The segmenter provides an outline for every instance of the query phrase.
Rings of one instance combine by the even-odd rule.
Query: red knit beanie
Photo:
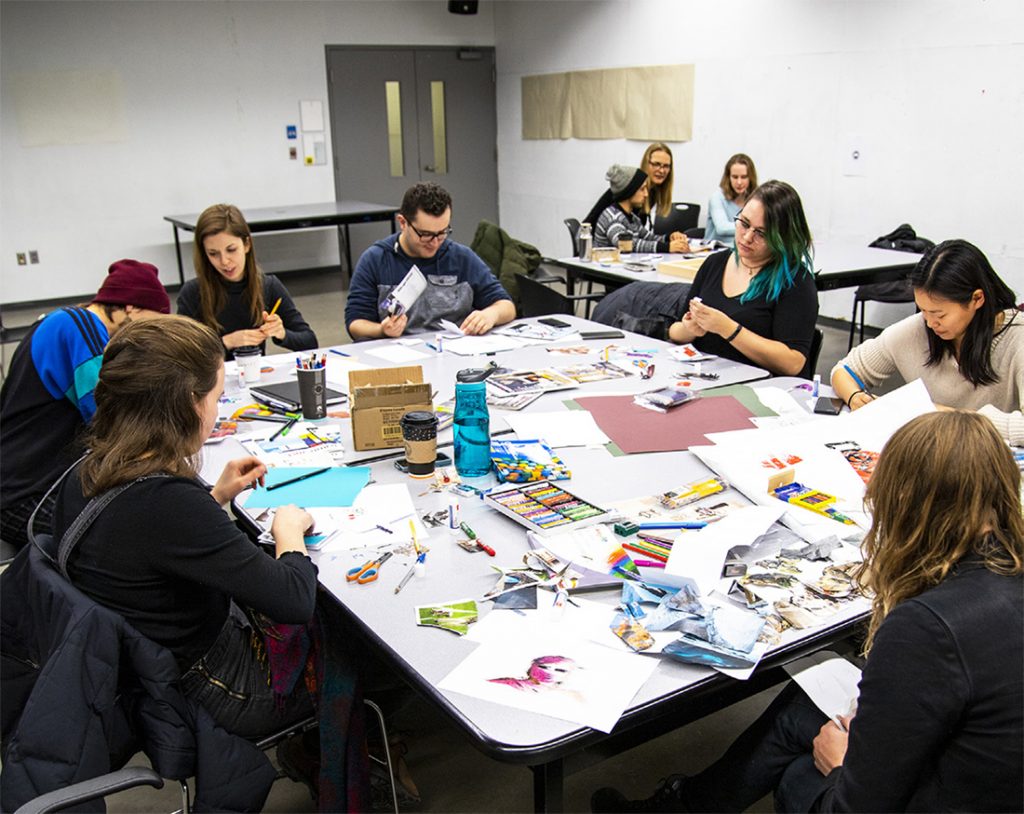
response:
[[[170,314],[170,302],[166,291],[158,279],[158,269],[150,264],[131,259],[122,259],[110,265],[107,277],[92,302],[119,305],[130,305],[166,314]]]

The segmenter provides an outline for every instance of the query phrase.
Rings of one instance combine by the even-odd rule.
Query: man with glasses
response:
[[[451,233],[451,196],[436,183],[419,183],[406,191],[398,215],[399,233],[377,242],[365,251],[357,263],[346,304],[345,318],[348,331],[354,340],[373,339],[441,329],[442,318],[458,325],[465,334],[480,335],[515,318],[515,309],[510,297],[483,261],[470,248],[448,239]],[[389,312],[385,306],[388,295],[415,265],[426,279],[426,288],[407,311],[399,314]]]

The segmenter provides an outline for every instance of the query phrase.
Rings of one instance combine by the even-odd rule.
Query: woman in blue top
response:
[[[669,338],[676,343],[692,343],[703,352],[762,367],[777,375],[799,375],[806,365],[818,311],[817,293],[811,267],[811,237],[799,196],[792,186],[782,181],[769,181],[756,188],[736,218],[736,249],[712,254],[697,271],[681,319],[669,328]]]
[[[711,197],[708,208],[708,216],[705,228],[705,240],[718,240],[733,247],[735,236],[735,219],[746,202],[751,191],[757,188],[757,174],[753,161],[747,155],[740,153],[729,158],[725,165],[719,188]]]

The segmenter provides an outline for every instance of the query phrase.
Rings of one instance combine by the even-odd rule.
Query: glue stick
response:
[[[449,493],[448,497],[447,512],[448,528],[454,530],[458,530],[461,522],[461,513],[459,500],[457,494]]]

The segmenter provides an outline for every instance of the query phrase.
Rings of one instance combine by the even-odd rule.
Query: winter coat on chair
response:
[[[24,547],[0,578],[0,644],[2,651],[3,768],[0,781],[4,810],[11,811],[40,794],[116,770],[141,747],[160,776],[178,780],[196,776],[195,810],[259,811],[276,774],[267,757],[249,742],[216,726],[204,709],[188,702],[178,689],[179,669],[170,651],[137,633],[120,615],[96,603],[68,582],[35,545]],[[104,810],[102,801],[95,802],[97,810]]]

